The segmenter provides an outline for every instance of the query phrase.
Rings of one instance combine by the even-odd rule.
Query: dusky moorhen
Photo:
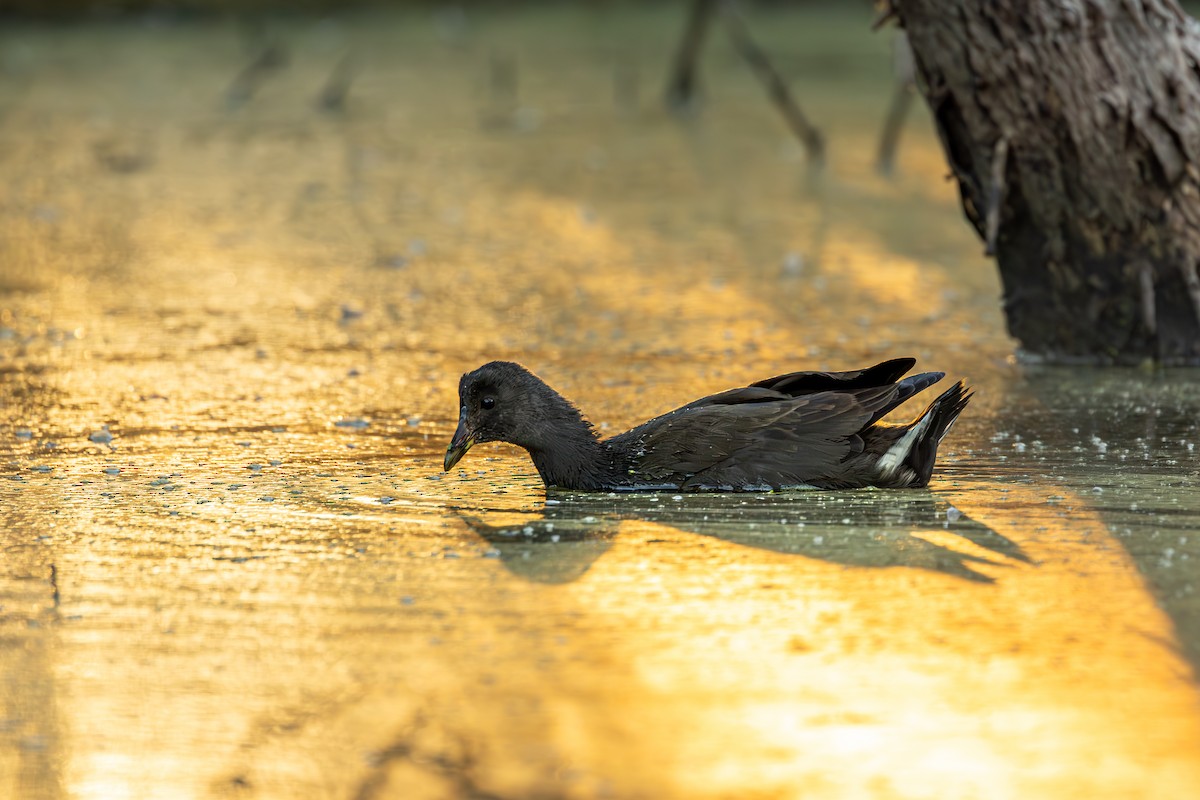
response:
[[[972,397],[961,380],[942,394],[909,424],[885,424],[880,418],[945,375],[938,371],[900,378],[915,365],[915,358],[897,358],[865,369],[841,372],[794,372],[702,398],[611,438],[601,439],[579,409],[517,363],[494,361],[462,376],[459,386],[460,418],[443,463],[448,472],[476,442],[503,441],[525,448],[546,485],[573,490],[618,490],[765,491],[789,488],[925,487],[929,482],[940,442]]]

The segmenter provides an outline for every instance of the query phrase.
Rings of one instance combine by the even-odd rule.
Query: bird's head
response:
[[[460,411],[457,428],[447,449],[443,469],[450,470],[475,443],[497,441],[511,443],[531,450],[541,446],[545,427],[559,404],[569,405],[542,381],[517,363],[494,361],[462,376],[459,385],[459,401]]]

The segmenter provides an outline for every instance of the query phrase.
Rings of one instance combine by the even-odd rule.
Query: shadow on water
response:
[[[1194,665],[1200,665],[1200,612],[1196,604],[1196,564],[1200,562],[1200,538],[1195,535],[1200,506],[1196,490],[1200,477],[1200,395],[1196,390],[1196,373],[1190,369],[1150,372],[1132,369],[1071,369],[1027,368],[1022,385],[1016,388],[996,438],[1012,443],[1029,465],[1030,479],[1085,496],[1108,530],[1121,544],[1176,626],[1180,643]]]
[[[759,495],[614,495],[552,494],[540,516],[514,524],[491,524],[481,517],[459,514],[472,530],[492,544],[505,566],[516,576],[542,583],[564,583],[579,579],[608,550],[625,520],[655,523],[674,533],[700,535],[754,548],[863,568],[910,567],[940,572],[974,582],[993,583],[995,578],[974,568],[982,565],[1012,567],[1014,562],[1032,564],[1020,546],[928,492],[873,492],[850,494],[843,492],[806,492],[800,503],[793,494]],[[648,543],[666,543],[669,539],[651,539]]]

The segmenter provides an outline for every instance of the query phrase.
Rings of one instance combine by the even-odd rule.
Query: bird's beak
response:
[[[444,460],[444,471],[450,471],[475,443],[474,435],[468,428],[464,414],[460,418],[456,430],[450,443],[447,448]]]

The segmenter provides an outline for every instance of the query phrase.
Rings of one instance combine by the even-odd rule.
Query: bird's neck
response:
[[[584,420],[577,410],[564,399],[560,399],[563,407],[556,409],[556,423],[548,431],[546,440],[526,447],[544,483],[564,489],[600,489],[613,485],[615,464],[610,463],[608,449],[600,441],[592,427]]]

